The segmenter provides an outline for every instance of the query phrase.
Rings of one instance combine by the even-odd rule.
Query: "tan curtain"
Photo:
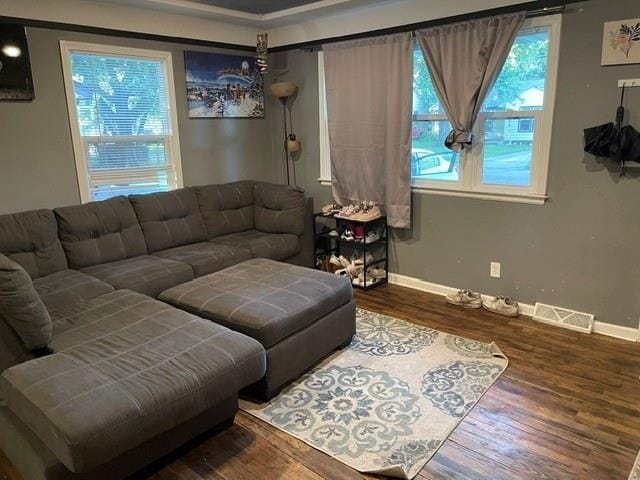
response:
[[[516,13],[430,28],[416,32],[416,37],[421,48],[435,88],[453,128],[444,145],[458,152],[473,142],[472,130],[486,97],[498,76],[502,68],[517,34],[525,20],[525,13]]]
[[[333,190],[334,200],[343,205],[368,200],[380,202],[388,217],[389,225],[398,228],[409,228],[411,220],[411,175],[410,170],[412,95],[412,39],[410,33],[323,45]]]

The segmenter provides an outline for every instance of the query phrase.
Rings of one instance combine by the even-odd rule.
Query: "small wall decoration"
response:
[[[604,23],[602,58],[601,65],[612,65],[640,63],[640,18],[623,20]]]
[[[264,103],[263,80],[256,65],[256,58],[249,56],[234,55],[189,51],[185,51],[186,84],[189,115],[190,118],[264,118]]]
[[[0,24],[0,100],[34,100],[34,92],[27,40],[25,29],[23,26],[7,24]]]

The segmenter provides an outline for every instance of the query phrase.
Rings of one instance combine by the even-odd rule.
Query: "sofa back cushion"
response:
[[[118,196],[102,201],[55,209],[54,212],[58,220],[59,234],[70,267],[76,269],[147,254],[147,250],[143,234],[135,213],[128,199],[122,196]]]
[[[240,181],[226,184],[195,187],[199,204],[204,220],[208,237],[212,238],[228,234],[255,229],[254,212],[254,181]]]
[[[202,215],[199,209],[196,193],[191,187],[176,190],[143,195],[130,195],[129,199],[134,208],[143,232],[149,252],[153,252],[192,243],[204,241],[207,237]]]
[[[301,236],[304,232],[305,204],[305,195],[302,187],[281,185],[262,182],[256,182],[254,192],[255,228],[260,231],[268,233],[287,233]]]
[[[0,215],[0,252],[15,262],[21,265],[33,279],[48,275],[67,268],[67,261],[58,236],[58,228],[54,214],[49,210],[35,210],[13,214]]]
[[[37,293],[29,275],[21,266],[4,255],[0,254],[0,317],[17,335],[28,351],[44,348],[52,341],[52,322],[47,310]]]

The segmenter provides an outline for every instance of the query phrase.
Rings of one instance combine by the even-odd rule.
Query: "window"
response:
[[[412,135],[412,174],[414,187],[426,192],[538,203],[542,203],[545,199],[558,52],[560,16],[549,16],[528,20],[518,35],[502,70],[486,100],[474,130],[475,144],[460,154],[448,150],[444,145],[444,141],[451,128],[431,81],[422,53],[417,47],[414,53],[414,113]]]
[[[171,190],[182,186],[182,180],[171,56],[169,52],[133,49],[62,41],[61,48],[65,81],[80,193],[83,202],[106,199],[113,196]]]
[[[503,69],[486,99],[474,130],[475,144],[459,155],[443,146],[451,127],[433,86],[422,54],[417,46],[414,52],[414,81],[411,168],[414,190],[436,194],[466,196],[531,203],[543,203],[545,199],[560,33],[560,14],[527,20],[516,39]],[[321,181],[331,180],[324,85],[323,59],[319,54],[320,108]]]

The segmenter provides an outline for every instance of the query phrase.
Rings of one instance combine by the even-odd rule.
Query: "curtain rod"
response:
[[[369,38],[400,33],[413,32],[421,29],[498,15],[526,11],[527,18],[531,18],[560,13],[564,11],[567,4],[582,2],[586,0],[538,0],[470,13],[433,20],[376,30],[336,37],[332,37],[294,44],[285,45],[269,49],[269,53],[274,53],[299,49],[310,51],[317,51],[322,50],[322,45],[345,41]]]

